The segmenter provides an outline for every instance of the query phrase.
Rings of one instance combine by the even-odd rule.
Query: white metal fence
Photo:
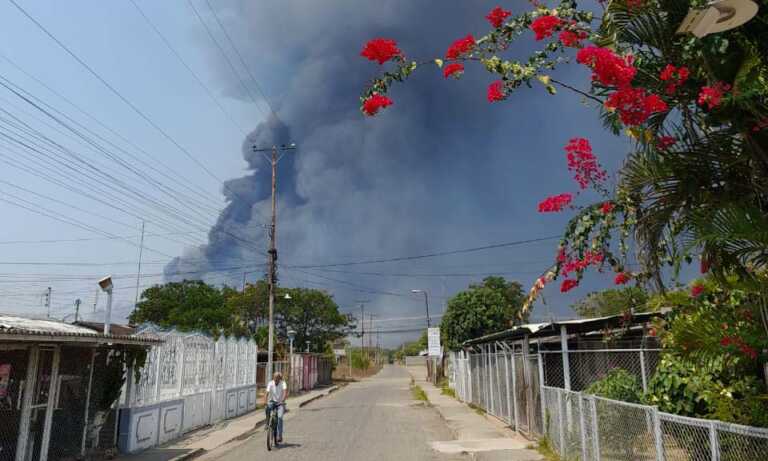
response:
[[[644,390],[658,363],[659,349],[596,349],[561,351],[541,351],[522,342],[511,344],[496,343],[476,346],[477,353],[454,352],[449,355],[451,378],[457,397],[508,423],[511,427],[534,436],[546,436],[553,448],[564,460],[597,461],[615,460],[694,461],[739,461],[768,460],[768,429],[757,428],[663,413],[655,407],[605,399],[580,392],[615,368],[621,368],[635,375]]]
[[[128,391],[125,395],[125,407],[139,407],[181,398],[188,395],[225,390],[256,384],[257,356],[257,347],[254,341],[245,339],[226,338],[222,337],[216,340],[199,333],[186,333],[173,330],[165,331],[153,325],[141,327],[137,335],[163,339],[164,343],[153,347],[147,355],[146,362],[139,372],[141,377],[134,386],[133,380],[128,380]]]

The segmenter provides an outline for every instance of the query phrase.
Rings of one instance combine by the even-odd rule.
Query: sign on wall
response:
[[[434,328],[428,328],[428,356],[441,356],[440,334],[440,330],[439,326]]]

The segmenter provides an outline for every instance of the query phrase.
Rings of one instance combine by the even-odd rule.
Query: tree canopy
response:
[[[583,298],[572,305],[572,309],[582,318],[591,318],[616,315],[629,311],[644,311],[649,298],[647,293],[644,289],[637,287],[626,287],[618,289],[610,289],[589,293]]]
[[[220,335],[252,336],[262,348],[267,346],[267,326],[253,327],[268,316],[268,284],[263,281],[247,285],[243,292],[229,287],[218,288],[200,281],[186,280],[182,282],[173,282],[154,286],[144,291],[135,311],[128,317],[132,325],[150,321],[163,327],[174,327],[185,331],[198,330],[216,337]],[[289,328],[296,331],[295,343],[298,350],[304,350],[309,339],[312,352],[324,352],[328,343],[344,337],[350,329],[350,318],[340,313],[338,306],[329,294],[320,290],[301,288],[278,289],[274,310],[276,339],[287,343]],[[290,300],[284,299],[285,294],[290,294]]]
[[[526,320],[527,316],[522,314],[522,307],[524,296],[520,283],[515,281],[507,281],[501,277],[487,277],[480,285],[470,285],[469,289],[459,293],[450,299],[441,323],[441,338],[446,348],[453,349],[459,348],[464,341],[509,328],[512,323],[516,323]]]

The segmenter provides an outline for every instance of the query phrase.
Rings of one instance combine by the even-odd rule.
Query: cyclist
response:
[[[271,411],[276,409],[277,413],[277,443],[282,443],[283,433],[283,417],[285,406],[285,401],[288,396],[288,389],[287,384],[284,380],[280,372],[273,373],[273,380],[269,382],[264,399],[266,410],[266,417],[268,422]]]

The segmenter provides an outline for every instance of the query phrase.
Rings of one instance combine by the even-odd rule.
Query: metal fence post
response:
[[[543,355],[541,349],[541,340],[537,340],[538,362],[539,385],[540,399],[541,403],[542,425],[542,432],[544,432],[545,427],[543,427],[546,422],[546,406],[544,388],[545,384],[544,377],[544,368]]]
[[[653,421],[654,433],[654,437],[656,453],[656,461],[663,461],[664,459],[663,436],[659,412],[656,407],[652,407]]]
[[[511,349],[512,378],[512,392],[513,412],[515,430],[519,431],[519,414],[517,396],[518,398],[517,385],[517,373],[516,369],[515,346],[513,342]]]
[[[509,361],[510,360],[507,356],[508,346],[504,345],[504,360],[506,385],[507,405],[507,411],[508,421],[511,425],[516,423],[516,421],[513,421],[512,402],[511,382],[510,378]]]
[[[563,390],[557,390],[558,419],[559,431],[559,455],[564,458],[566,457],[565,440],[565,431],[563,415]]]
[[[647,392],[647,373],[645,363],[645,355],[643,350],[641,349],[639,353],[640,357],[641,376],[643,392]]]
[[[564,381],[564,388],[570,391],[571,389],[570,368],[569,364],[568,341],[568,335],[566,326],[562,324],[561,329],[561,345],[562,361]]]
[[[720,455],[719,442],[717,434],[717,421],[710,421],[709,426],[709,433],[711,453],[711,461],[720,461]]]
[[[592,436],[594,456],[595,461],[600,461],[601,457],[600,451],[599,434],[599,426],[598,422],[596,406],[596,402],[594,397],[590,397],[589,400],[592,419],[592,428],[593,438]]]
[[[489,391],[486,411],[491,414],[495,414],[494,407],[495,407],[494,400],[493,372],[492,357],[491,346],[489,343],[487,346],[487,363],[488,387]]]
[[[580,427],[580,436],[581,458],[584,461],[588,461],[587,454],[586,424],[585,422],[583,401],[583,397],[580,393],[577,394],[580,419],[579,423]]]

